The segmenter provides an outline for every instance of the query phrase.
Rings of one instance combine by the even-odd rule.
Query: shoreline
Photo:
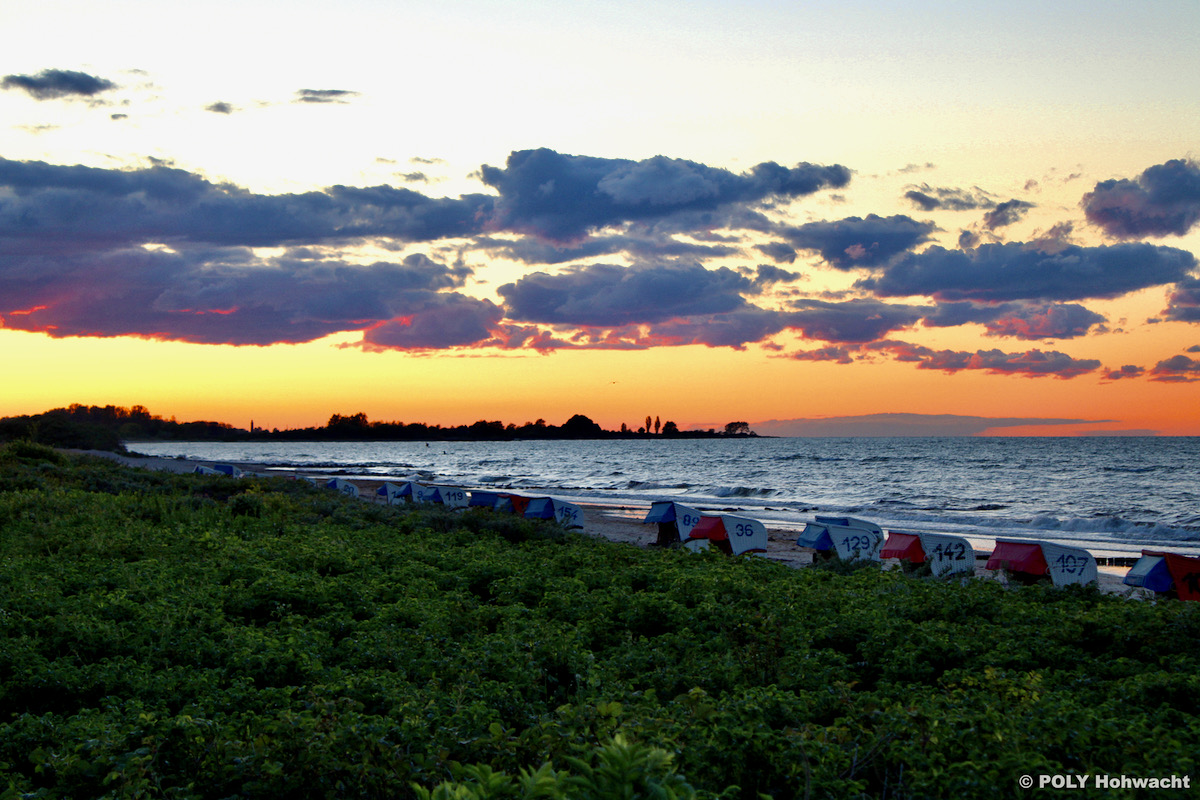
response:
[[[1057,454],[1006,445],[849,441],[816,446],[802,440],[760,441],[758,449],[662,441],[655,449],[605,442],[572,445],[467,443],[442,447],[434,443],[365,443],[348,445],[308,442],[259,447],[182,441],[133,450],[153,456],[263,465],[267,474],[308,474],[335,478],[400,482],[408,480],[457,488],[552,496],[573,503],[648,508],[654,502],[671,499],[706,513],[735,513],[799,535],[816,515],[859,517],[892,532],[944,534],[965,538],[978,551],[992,552],[999,540],[1035,541],[1087,550],[1101,564],[1128,565],[1149,548],[1200,558],[1200,533],[1190,492],[1182,478],[1200,475],[1195,463],[1184,463],[1193,448],[1138,451],[1134,467],[1113,466],[1111,446],[1097,451],[1074,443]],[[904,474],[892,475],[886,465],[905,464]]]
[[[584,516],[583,534],[599,537],[614,542],[648,548],[658,533],[640,521],[649,509],[622,504],[609,505],[571,500],[582,508]],[[808,566],[813,562],[813,552],[807,548],[796,547],[795,540],[800,531],[764,522],[768,535],[767,552],[754,555],[797,568]],[[216,463],[193,459],[121,454],[108,451],[74,450],[68,449],[63,452],[107,458],[131,467],[184,474],[193,472],[196,466],[212,466]],[[1097,564],[1098,586],[1102,592],[1143,599],[1152,597],[1152,593],[1122,584],[1129,566],[1110,566]],[[348,478],[343,479],[358,486],[365,502],[376,502],[374,493],[385,481],[381,479]],[[266,465],[243,462],[231,462],[241,470],[269,475],[270,469]],[[976,578],[996,581],[998,576],[982,568],[980,552],[977,548]],[[294,477],[311,477],[304,472],[291,471]],[[280,472],[278,477],[288,477]]]

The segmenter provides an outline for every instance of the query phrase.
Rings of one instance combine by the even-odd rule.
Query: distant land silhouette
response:
[[[747,422],[730,422],[721,429],[681,431],[673,421],[662,422],[647,416],[644,425],[635,430],[623,425],[619,431],[606,430],[586,416],[578,413],[557,427],[541,419],[520,425],[480,420],[469,425],[445,426],[415,423],[371,421],[362,411],[351,415],[333,414],[326,426],[292,429],[238,428],[225,423],[206,421],[180,422],[152,414],[143,406],[122,407],[73,405],[40,414],[0,418],[0,441],[27,440],[57,447],[124,451],[123,442],[150,441],[460,441],[482,440],[489,441],[540,439],[602,439],[756,437]]]

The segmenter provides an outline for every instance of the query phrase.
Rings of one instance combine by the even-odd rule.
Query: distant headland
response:
[[[648,416],[636,430],[623,423],[619,430],[606,430],[583,414],[576,414],[560,425],[550,425],[543,419],[519,424],[480,420],[468,425],[444,426],[418,422],[370,421],[365,413],[333,414],[325,426],[290,429],[268,429],[251,424],[248,430],[220,422],[204,421],[181,422],[155,415],[143,406],[124,407],[71,405],[38,414],[0,418],[0,442],[22,439],[58,447],[123,451],[123,442],[150,441],[488,441],[555,439],[631,439],[757,437],[746,421],[727,423],[723,429],[681,430],[674,421]]]

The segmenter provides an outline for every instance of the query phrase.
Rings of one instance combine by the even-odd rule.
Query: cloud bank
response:
[[[123,170],[0,159],[0,325],[57,336],[141,336],[201,343],[260,345],[309,341],[334,333],[358,332],[366,349],[525,348],[539,350],[700,345],[741,349],[787,333],[816,345],[788,357],[844,364],[886,358],[946,372],[969,370],[1032,377],[1192,380],[1189,356],[1109,369],[1046,345],[939,351],[899,340],[906,332],[974,325],[987,337],[1028,342],[1069,340],[1108,330],[1106,318],[1084,304],[1153,287],[1168,287],[1163,321],[1200,322],[1200,280],[1195,256],[1186,250],[1139,241],[1087,247],[1071,242],[1069,222],[1027,242],[990,242],[953,250],[932,243],[938,225],[904,215],[852,217],[795,224],[789,206],[818,192],[846,188],[852,172],[841,165],[759,163],[740,173],[661,155],[639,161],[564,154],[544,148],[512,152],[503,167],[481,165],[478,176],[486,191],[442,198],[395,186],[341,186],[290,194],[263,195],[164,164]],[[1180,160],[1150,168],[1136,179],[1100,183],[1083,201],[1090,220],[1123,237],[1135,230],[1185,230],[1195,223],[1194,163]],[[1016,199],[1000,202],[983,190],[912,188],[909,200],[927,209],[987,209],[983,227],[998,231],[1017,222],[1033,205]],[[496,286],[484,288],[465,256],[506,260],[524,271]],[[805,277],[818,270],[848,274],[853,287],[834,296],[804,292]],[[46,73],[38,77],[40,91],[86,92],[90,84]],[[345,90],[304,90],[305,102],[335,102],[353,95]],[[786,269],[801,253],[809,260],[801,270]],[[396,258],[362,257],[366,246]],[[224,115],[233,108],[214,102],[207,110]],[[744,267],[747,256],[773,262]]]

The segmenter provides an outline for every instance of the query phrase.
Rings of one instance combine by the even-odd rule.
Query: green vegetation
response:
[[[945,582],[877,571],[795,570],[761,559],[642,550],[491,512],[397,509],[351,500],[303,482],[151,473],[18,442],[0,449],[0,798],[504,798],[1013,797],[1018,775],[1065,772],[1146,775],[1196,774],[1200,721],[1200,604],[1134,602],[1088,590],[1006,589],[990,581]]]

